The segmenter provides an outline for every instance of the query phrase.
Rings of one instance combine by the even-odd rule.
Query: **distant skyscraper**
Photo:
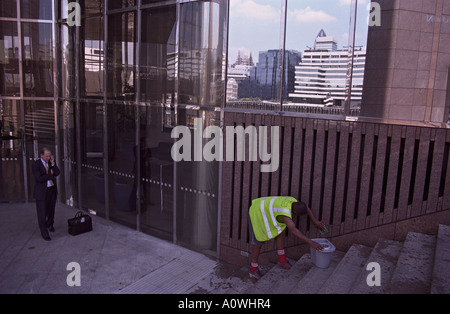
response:
[[[268,50],[259,53],[259,60],[255,67],[252,67],[248,78],[240,83],[238,92],[239,98],[257,98],[263,100],[278,100],[280,95],[279,93],[281,86],[281,79],[284,79],[283,98],[287,98],[290,92],[294,92],[295,67],[301,60],[301,52],[290,50],[285,51],[285,74],[284,78],[281,77],[282,65],[282,60],[280,50]]]
[[[337,41],[331,37],[327,37],[324,31],[321,30],[315,41],[314,50],[309,50],[305,51],[301,62],[295,69],[295,91],[288,95],[294,103],[299,103],[332,106],[342,106],[345,98],[346,77],[347,73],[348,50],[337,50]],[[352,91],[352,105],[358,105],[361,103],[366,53],[366,48],[355,49],[354,57]]]
[[[329,36],[327,36],[325,32],[322,28],[321,30],[316,38],[314,46],[314,50],[335,51],[337,50],[337,42],[333,37]]]
[[[251,51],[250,54],[251,55],[242,57],[240,51],[238,51],[238,55],[236,61],[232,66],[233,67],[238,66],[236,65],[254,66],[252,55]]]

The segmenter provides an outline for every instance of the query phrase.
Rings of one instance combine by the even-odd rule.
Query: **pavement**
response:
[[[156,238],[98,216],[93,216],[93,231],[75,236],[68,235],[67,219],[74,217],[78,210],[61,203],[56,204],[55,226],[56,231],[50,234],[52,241],[43,241],[38,227],[35,203],[1,203],[0,208],[0,294],[105,294],[140,293],[153,294],[162,293],[169,294],[192,293],[222,293],[233,292],[235,286],[243,287],[253,284],[248,278],[246,269],[222,263],[203,254],[189,250],[167,241]]]

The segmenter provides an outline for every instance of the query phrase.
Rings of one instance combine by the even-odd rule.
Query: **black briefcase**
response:
[[[85,214],[81,211],[78,211],[75,216],[74,218],[68,219],[68,230],[69,234],[74,235],[72,236],[92,231],[92,219],[89,215]]]

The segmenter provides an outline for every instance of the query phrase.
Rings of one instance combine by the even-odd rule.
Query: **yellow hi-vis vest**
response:
[[[286,216],[292,219],[292,214],[291,209],[292,203],[297,202],[296,198],[290,197],[265,197],[253,200],[249,212],[250,218],[255,236],[256,239],[261,242],[267,241],[276,237],[283,232],[286,227],[282,219],[278,219],[279,216]]]

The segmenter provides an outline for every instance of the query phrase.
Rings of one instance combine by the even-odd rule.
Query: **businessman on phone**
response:
[[[55,231],[53,224],[54,224],[55,209],[57,194],[57,185],[56,178],[60,173],[60,171],[56,164],[53,156],[48,148],[45,147],[40,150],[40,159],[36,160],[32,165],[32,171],[35,179],[34,196],[36,200],[36,204],[38,223],[42,237],[47,241],[51,240],[48,231],[53,232]]]

